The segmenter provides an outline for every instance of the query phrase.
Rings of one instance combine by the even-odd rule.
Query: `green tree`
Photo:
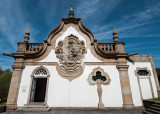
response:
[[[0,68],[0,77],[3,73],[3,71],[1,67]]]
[[[7,70],[3,71],[3,73],[0,78],[0,97],[1,99],[6,98],[7,98],[9,88],[11,79],[12,73],[8,68]]]

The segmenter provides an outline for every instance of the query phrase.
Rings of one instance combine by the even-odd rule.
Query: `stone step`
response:
[[[153,104],[152,106],[159,108],[160,108],[160,104]]]
[[[160,108],[159,107],[151,106],[150,105],[149,109],[160,111]]]
[[[45,112],[50,111],[51,108],[37,108],[39,107],[35,108],[30,108],[22,107],[20,108],[19,108],[15,111],[21,111],[32,112],[36,112],[34,111],[39,112]]]
[[[143,111],[143,114],[155,114],[150,112],[144,111]]]
[[[160,114],[160,111],[158,111],[151,109],[146,109],[146,111],[152,113],[156,114]]]
[[[159,104],[160,106],[160,102],[158,101],[156,102],[155,103],[155,104]]]
[[[33,103],[25,104],[26,105],[45,105],[45,103],[43,102],[31,102]]]
[[[24,105],[25,108],[47,108],[49,106],[45,105]]]

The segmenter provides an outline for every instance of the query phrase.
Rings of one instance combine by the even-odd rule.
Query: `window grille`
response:
[[[139,76],[148,76],[149,72],[145,70],[140,70],[137,72]]]
[[[95,80],[99,79],[103,81],[106,81],[106,77],[101,75],[101,72],[99,71],[97,71],[95,76],[92,77],[92,80],[97,81]]]
[[[39,69],[35,71],[34,75],[37,76],[46,76],[47,75],[47,71],[44,69]]]

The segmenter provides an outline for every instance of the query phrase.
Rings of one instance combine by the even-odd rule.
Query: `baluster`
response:
[[[42,48],[43,44],[39,44],[39,50]]]
[[[111,51],[113,51],[113,44],[111,44]]]
[[[107,44],[108,50],[109,52],[109,44]]]
[[[29,45],[29,47],[28,51],[31,51],[31,45]]]
[[[32,51],[34,51],[34,45],[32,45]]]
[[[105,44],[103,45],[104,51],[106,51],[106,47]]]

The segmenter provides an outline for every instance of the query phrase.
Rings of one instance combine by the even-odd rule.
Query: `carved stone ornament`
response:
[[[65,78],[70,80],[70,81],[74,79],[75,78],[76,78],[81,74],[83,73],[83,69],[81,63],[82,65],[82,61],[84,57],[84,55],[87,51],[86,50],[84,41],[80,41],[79,38],[71,34],[62,41],[60,41],[58,42],[58,46],[56,47],[55,52],[57,54],[56,56],[59,60],[60,66],[57,66],[57,70],[60,75]]]
[[[97,85],[97,90],[99,98],[98,109],[105,109],[104,105],[102,101],[102,89],[101,85],[103,84],[104,85],[108,85],[110,82],[111,81],[108,74],[105,72],[104,71],[102,68],[98,67],[98,68],[93,69],[93,71],[89,74],[88,79],[87,78],[89,84],[92,85]]]

